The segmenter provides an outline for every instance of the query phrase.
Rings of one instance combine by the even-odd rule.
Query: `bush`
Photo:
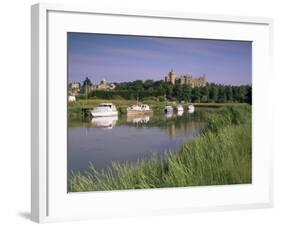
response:
[[[207,123],[206,130],[209,130],[213,132],[218,132],[221,128],[232,125],[237,125],[249,122],[251,122],[251,106],[247,104],[243,104],[245,105],[233,106],[227,106],[222,108],[215,112],[211,113],[207,115]]]

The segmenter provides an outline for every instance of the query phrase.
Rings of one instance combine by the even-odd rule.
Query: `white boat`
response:
[[[189,113],[193,113],[195,110],[195,109],[194,105],[190,104],[188,106],[188,111]]]
[[[173,113],[173,107],[171,106],[166,106],[164,110],[165,113]]]
[[[177,105],[177,111],[179,112],[183,112],[184,110],[183,106],[181,105]]]
[[[92,110],[91,111],[92,116],[95,117],[105,117],[114,116],[118,116],[118,112],[116,108],[116,106],[111,103],[102,103],[97,106],[97,107]]]
[[[115,126],[118,119],[118,116],[110,116],[108,117],[96,117],[92,118],[92,123],[94,127],[99,128],[104,128],[111,129]]]
[[[134,105],[127,108],[127,114],[130,115],[136,115],[143,114],[152,113],[152,111],[150,109],[149,105],[145,104],[141,104],[143,105]]]
[[[76,101],[76,97],[74,96],[68,96],[68,102],[75,102]]]

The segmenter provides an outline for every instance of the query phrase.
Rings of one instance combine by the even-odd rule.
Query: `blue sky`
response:
[[[177,75],[187,74],[191,74],[195,77],[205,74],[208,81],[221,84],[239,85],[242,84],[251,84],[252,64],[252,43],[243,41],[232,41],[178,38],[167,38],[136,36],[110,35],[79,33],[68,33],[68,76],[69,82],[82,82],[86,76],[90,78],[93,83],[99,83],[103,78],[111,82],[115,82],[152,79],[155,80],[161,80],[173,68]]]

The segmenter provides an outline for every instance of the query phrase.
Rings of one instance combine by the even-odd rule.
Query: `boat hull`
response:
[[[171,113],[173,113],[173,109],[165,109],[164,112],[168,114],[169,113],[173,114]]]
[[[95,117],[107,117],[118,116],[118,112],[117,111],[115,112],[116,111],[112,112],[99,112],[91,111],[92,116]]]
[[[188,111],[189,113],[193,113],[195,111],[195,107],[193,105],[189,105],[191,106],[188,106]]]
[[[127,115],[143,115],[150,114],[153,112],[150,110],[143,111],[139,110],[127,110]]]

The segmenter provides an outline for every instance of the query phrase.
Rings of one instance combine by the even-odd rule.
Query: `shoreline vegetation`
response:
[[[126,114],[126,111],[127,107],[131,106],[136,104],[136,100],[113,99],[80,99],[76,101],[68,103],[68,118],[70,121],[74,119],[82,119],[89,118],[90,116],[90,110],[91,110],[101,103],[110,103],[114,104],[117,108],[119,114]],[[176,106],[177,102],[166,101],[162,102],[151,100],[145,100],[143,101],[139,101],[139,104],[149,104],[150,108],[155,112],[163,112],[165,107],[165,106],[169,105]],[[191,103],[196,107],[200,107],[217,108],[227,106],[236,106],[243,105],[243,103],[236,103],[231,102],[227,103]],[[184,103],[183,106],[185,108],[187,107],[188,103]]]
[[[138,80],[127,82],[115,82],[111,83],[114,87],[108,86],[108,82],[104,80],[102,89],[90,88],[94,86],[89,78],[87,78],[81,83],[76,83],[77,86],[74,90],[71,88],[72,84],[69,84],[69,89],[70,93],[75,90],[77,91],[77,99],[113,99],[134,100],[138,99],[142,101],[151,101],[151,100],[160,102],[171,101],[175,101],[179,102],[182,101],[194,103],[225,103],[230,102],[247,103],[251,104],[252,90],[251,85],[228,85],[209,83],[194,86],[178,83],[180,82],[173,83],[160,80],[156,81],[152,80]]]
[[[68,182],[68,192],[102,191],[132,189],[159,188],[212,185],[247,184],[252,183],[252,144],[251,140],[252,134],[251,109],[251,105],[247,104],[223,104],[211,103],[207,106],[220,107],[206,115],[206,126],[197,138],[183,145],[179,151],[172,153],[167,153],[165,157],[161,159],[152,154],[151,158],[147,160],[139,160],[135,163],[125,163],[121,164],[113,162],[111,167],[106,170],[96,171],[93,165],[89,165],[89,170],[82,174],[79,172],[73,172],[69,175]],[[206,106],[206,104],[195,104],[195,106]],[[90,104],[96,104],[92,99]],[[75,105],[68,107],[74,109]],[[82,107],[76,106],[77,110]]]

